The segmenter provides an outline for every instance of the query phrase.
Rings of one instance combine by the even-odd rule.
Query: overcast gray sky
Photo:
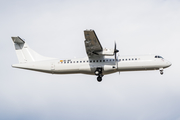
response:
[[[0,52],[1,58],[0,63],[1,67],[0,78],[0,120],[17,120],[47,120],[51,119],[56,120],[120,120],[180,120],[180,81],[179,64],[180,57],[179,53],[180,49],[179,45],[180,35],[180,1],[178,0],[100,0],[93,0],[89,1],[81,0],[50,0],[0,0]],[[94,29],[103,47],[109,48],[113,48],[115,40],[121,55],[134,55],[157,54],[172,62],[172,66],[164,71],[164,76],[160,75],[159,71],[133,72],[126,72],[119,74],[117,73],[104,76],[102,82],[98,83],[95,76],[83,75],[79,74],[75,75],[54,75],[12,68],[12,64],[18,63],[11,37],[12,36],[19,36],[25,39],[29,46],[37,52],[45,56],[60,58],[64,58],[85,57],[86,55],[84,44],[84,29]]]

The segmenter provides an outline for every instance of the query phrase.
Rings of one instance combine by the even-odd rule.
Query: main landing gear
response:
[[[102,74],[102,68],[96,68],[95,72],[94,72],[97,77],[98,75],[97,80],[99,82],[103,81],[102,80],[103,75]]]

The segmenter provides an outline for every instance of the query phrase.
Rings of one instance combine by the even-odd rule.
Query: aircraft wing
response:
[[[89,57],[93,56],[95,54],[96,55],[100,55],[96,52],[102,52],[103,50],[103,49],[98,39],[94,30],[85,30],[84,33],[85,37],[85,41],[83,42],[85,42],[86,52]]]

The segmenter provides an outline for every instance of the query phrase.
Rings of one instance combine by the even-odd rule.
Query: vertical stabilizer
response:
[[[24,63],[38,61],[46,60],[55,59],[53,58],[45,57],[37,53],[28,46],[26,42],[19,37],[12,37],[12,39],[14,43],[15,49],[19,62],[20,63]]]

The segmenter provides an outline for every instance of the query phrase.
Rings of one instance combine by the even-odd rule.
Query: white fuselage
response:
[[[31,70],[49,73],[56,74],[73,74],[77,73],[88,74],[94,75],[96,68],[102,68],[103,72],[102,71],[103,75],[112,73],[116,72],[129,71],[151,70],[157,70],[165,68],[170,66],[172,64],[166,60],[162,58],[155,58],[155,55],[147,55],[145,56],[122,56],[118,58],[117,63],[115,60],[113,56],[106,56],[89,58],[88,57],[80,59],[67,59],[63,60],[59,59],[55,59],[42,61],[31,62],[14,65],[13,66],[13,67]]]

